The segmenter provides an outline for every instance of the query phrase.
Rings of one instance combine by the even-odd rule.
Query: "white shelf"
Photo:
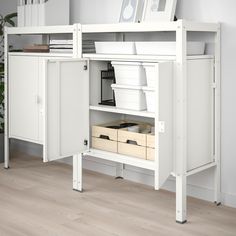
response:
[[[151,170],[155,170],[155,162],[153,161],[146,160],[128,156],[115,153],[108,152],[95,149],[90,149],[88,152],[84,153],[84,155],[91,156],[106,160],[120,163],[134,166],[142,168]]]
[[[144,61],[149,62],[168,61],[174,61],[176,60],[176,56],[163,56],[153,55],[155,56],[149,55],[124,55],[106,54],[99,54],[93,53],[95,54],[83,54],[83,58],[87,58],[91,60],[100,60],[105,61],[103,60],[110,61],[114,60],[131,61]],[[211,55],[195,55],[193,56],[187,56],[188,61],[189,60],[200,59],[212,59],[215,57]]]
[[[190,21],[182,20],[170,22],[159,22],[149,23],[151,22],[143,23],[128,23],[106,24],[85,24],[83,25],[79,24],[69,25],[47,26],[22,27],[6,27],[7,34],[20,34],[18,35],[24,34],[33,35],[48,34],[73,33],[76,28],[81,26],[82,33],[110,33],[143,32],[171,32],[175,31],[180,27],[184,27],[187,31],[210,32],[217,32],[220,28],[220,24],[216,23],[206,23]]]
[[[121,109],[114,107],[99,105],[95,106],[90,106],[90,110],[106,112],[122,114],[131,115],[135,116],[151,118],[155,118],[155,113],[153,113],[145,111],[135,111],[131,110]]]
[[[52,34],[57,34],[61,33],[62,34],[69,33],[73,33],[75,28],[75,25],[63,25],[59,26],[59,25],[57,26],[43,26],[25,27],[6,27],[6,30],[7,34],[11,35],[16,34],[22,35],[24,34],[33,35]]]
[[[35,56],[50,57],[69,57],[69,58],[73,57],[73,54],[71,53],[54,53],[48,52],[50,53],[45,53],[29,52],[9,52],[9,55],[16,56]]]
[[[170,32],[177,31],[178,27],[183,27],[188,31],[195,31],[206,32],[204,31],[211,32],[215,32],[219,29],[220,25],[216,23],[206,23],[190,21],[182,20],[177,20],[179,21],[165,22],[157,22],[149,23],[151,22],[135,23],[128,23],[106,24],[88,24],[82,25],[82,33],[113,33],[140,32]]]

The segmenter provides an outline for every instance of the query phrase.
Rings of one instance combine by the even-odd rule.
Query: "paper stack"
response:
[[[73,40],[50,40],[50,42],[49,49],[50,47],[50,52],[57,53],[73,53]]]

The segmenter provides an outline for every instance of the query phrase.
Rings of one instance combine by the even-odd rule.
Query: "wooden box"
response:
[[[151,128],[151,126],[147,124],[139,124],[141,132],[142,133],[137,133],[128,131],[128,129],[124,129],[118,130],[118,153],[143,159],[147,159],[147,147],[146,149],[147,143],[147,134]]]
[[[112,152],[117,153],[117,145],[118,133],[118,129],[112,128],[111,127],[119,125],[121,121],[117,121],[117,122],[110,123],[99,125],[93,126],[92,129],[92,147],[96,149]]]
[[[117,153],[118,151],[118,131],[121,127],[122,128],[121,124],[134,123],[136,124],[136,122],[133,122],[122,120],[118,121],[117,121],[110,123],[108,123],[100,125],[96,125],[92,127],[92,147],[96,149],[112,152]]]
[[[155,161],[153,160],[155,160],[155,135],[153,134],[147,134],[147,160]]]
[[[118,145],[117,141],[106,140],[104,139],[93,137],[92,138],[92,147],[96,149],[102,150],[110,152],[117,153],[117,143]]]

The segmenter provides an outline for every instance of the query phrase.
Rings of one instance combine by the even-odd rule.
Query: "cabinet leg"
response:
[[[214,173],[214,201],[217,206],[221,205],[221,186],[220,167],[218,164],[215,168]]]
[[[5,134],[4,141],[4,167],[5,169],[9,169],[9,139],[7,135],[8,134]]]
[[[118,163],[116,165],[116,179],[123,179],[124,177],[124,164]]]
[[[159,181],[159,175],[158,171],[155,170],[154,173],[154,188],[156,191],[160,190]]]
[[[76,191],[82,192],[82,159],[83,155],[82,154],[78,154],[73,156],[73,189]]]
[[[179,175],[181,176],[176,176],[176,222],[182,224],[183,224],[187,222],[187,216],[186,212],[187,204],[187,197],[186,190],[187,180],[185,175]]]

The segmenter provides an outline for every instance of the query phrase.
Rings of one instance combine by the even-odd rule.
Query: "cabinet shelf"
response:
[[[73,54],[71,53],[54,53],[50,52],[46,53],[32,52],[9,52],[9,55],[14,56],[32,56],[47,57],[65,57],[72,58]]]
[[[146,160],[128,156],[115,153],[108,152],[95,149],[91,149],[87,152],[83,154],[86,156],[91,156],[106,160],[120,163],[134,166],[150,170],[155,170],[155,162],[153,161]]]
[[[95,106],[90,106],[90,110],[99,111],[114,113],[130,115],[142,117],[153,118],[155,118],[155,113],[153,113],[145,111],[135,111],[131,110],[121,109],[114,107],[107,106],[103,105],[99,105]]]

